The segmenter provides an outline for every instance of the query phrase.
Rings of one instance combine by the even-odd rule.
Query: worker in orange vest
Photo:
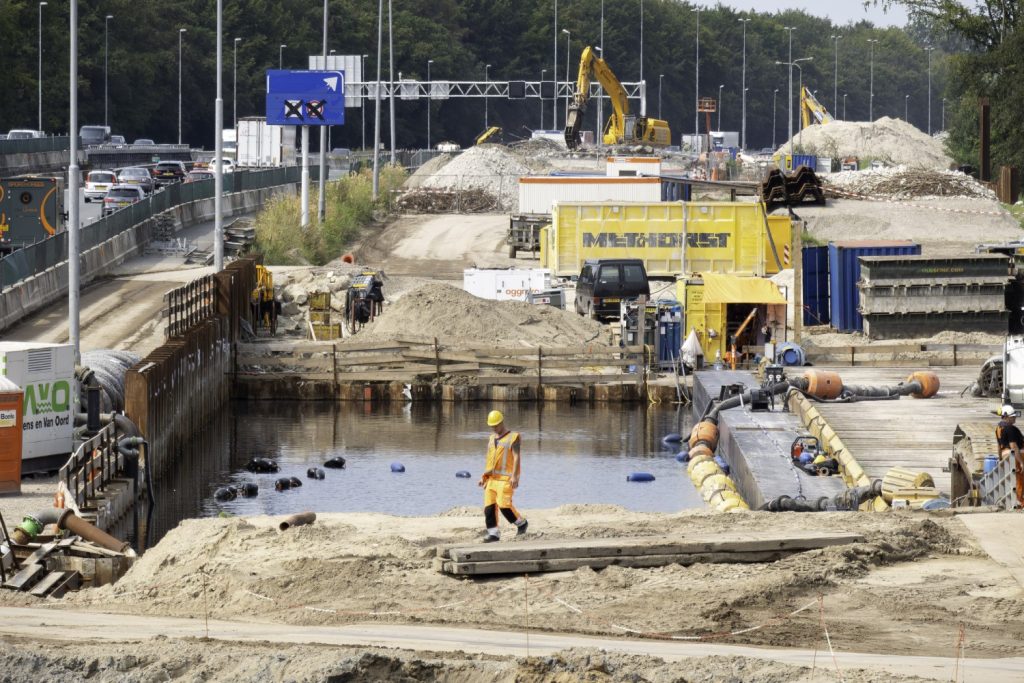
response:
[[[1007,404],[1002,407],[1001,412],[1002,419],[996,429],[996,435],[1000,451],[1000,458],[1012,458],[1015,474],[1015,492],[1017,500],[1016,509],[1024,508],[1024,435],[1016,425],[1016,418],[1021,414],[1011,405]]]
[[[513,491],[519,486],[521,466],[521,439],[518,433],[510,431],[505,426],[501,411],[493,410],[488,414],[487,423],[493,433],[489,436],[486,467],[477,485],[484,488],[484,512],[487,533],[482,542],[486,543],[495,542],[500,539],[497,517],[499,507],[505,519],[516,526],[518,535],[525,534],[529,523],[512,504]]]

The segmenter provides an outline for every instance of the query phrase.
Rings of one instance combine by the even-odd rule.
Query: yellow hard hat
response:
[[[488,426],[495,426],[503,422],[503,416],[501,412],[497,410],[491,410],[487,417],[487,422]]]

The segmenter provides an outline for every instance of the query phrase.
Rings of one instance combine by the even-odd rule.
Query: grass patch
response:
[[[824,242],[805,229],[803,229],[801,238],[803,246],[825,246],[827,242]]]
[[[275,196],[257,216],[255,221],[256,239],[255,250],[262,252],[268,265],[322,265],[342,255],[364,227],[373,221],[375,210],[388,210],[392,191],[399,188],[408,176],[402,167],[388,166],[381,170],[379,198],[375,204],[372,198],[372,174],[369,170],[327,183],[326,220],[322,225],[315,223],[318,200],[318,184],[311,182],[310,195],[311,224],[306,230],[300,229],[301,209],[301,197],[290,194]]]
[[[1022,228],[1024,228],[1024,205],[1010,204],[1004,204],[1001,206],[1006,209]]]

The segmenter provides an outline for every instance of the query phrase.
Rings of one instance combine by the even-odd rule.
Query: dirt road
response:
[[[490,630],[434,626],[362,624],[324,627],[245,621],[204,620],[200,614],[193,619],[63,611],[40,608],[6,608],[0,608],[0,635],[31,638],[33,642],[77,640],[137,641],[170,638],[208,638],[221,641],[274,644],[282,643],[401,648],[427,652],[468,653],[520,657],[545,657],[574,647],[657,658],[669,661],[716,656],[746,657],[808,667],[816,660],[820,668],[865,669],[881,675],[914,676],[926,679],[949,680],[957,662],[950,658],[882,655],[857,652],[837,652],[833,663],[827,653],[803,649],[774,649],[719,644],[625,639],[539,632]],[[1024,656],[999,659],[970,659],[966,664],[973,680],[984,680],[992,683],[1018,681],[1024,676]]]
[[[537,262],[528,260],[526,253],[514,260],[508,257],[505,236],[508,225],[508,215],[502,214],[445,215],[417,215],[403,216],[386,226],[381,232],[367,236],[355,252],[360,263],[371,263],[382,268],[390,275],[408,275],[461,281],[463,269],[471,267],[490,268],[506,268],[516,265],[522,267]]]

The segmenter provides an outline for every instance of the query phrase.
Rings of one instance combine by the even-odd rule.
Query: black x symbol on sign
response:
[[[303,119],[303,100],[286,100],[284,101],[285,107],[285,118],[292,118]]]
[[[307,102],[307,111],[310,117],[319,120],[324,120],[324,113],[325,101],[321,100],[311,100]]]

